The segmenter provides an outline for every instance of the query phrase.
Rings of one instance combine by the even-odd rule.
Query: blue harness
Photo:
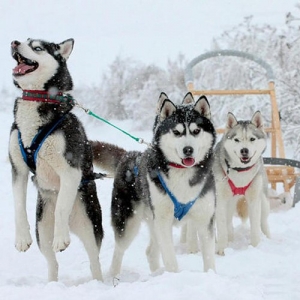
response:
[[[157,174],[158,178],[164,189],[172,201],[174,205],[174,217],[180,221],[189,211],[199,197],[201,195],[199,195],[193,200],[185,204],[179,202],[171,191],[170,191],[162,177],[160,173],[157,170]],[[137,176],[139,172],[138,167],[135,165],[133,169],[135,176]]]
[[[172,201],[174,205],[174,217],[180,221],[189,211],[199,197],[199,195],[193,200],[185,204],[179,202],[174,195],[169,189],[166,184],[161,175],[158,171],[157,174],[157,175],[163,187],[168,195]]]
[[[32,173],[35,174],[36,170],[36,161],[38,152],[40,149],[42,145],[45,140],[56,128],[64,119],[66,115],[63,115],[60,119],[56,120],[40,129],[33,139],[31,145],[28,147],[24,147],[24,145],[22,141],[20,130],[18,130],[18,140],[21,152],[22,155],[25,162],[29,168]]]

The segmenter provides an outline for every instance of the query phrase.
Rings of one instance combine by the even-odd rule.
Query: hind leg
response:
[[[87,252],[89,259],[90,263],[90,267],[93,279],[103,281],[101,266],[99,260],[99,255],[103,234],[101,220],[98,224],[93,220],[87,215],[85,204],[82,203],[82,200],[77,199],[77,201],[75,202],[70,221],[70,228],[79,238],[82,242]],[[100,221],[101,219],[101,210],[97,213],[100,213]],[[97,229],[95,232],[95,226]]]
[[[193,223],[194,222],[189,221],[183,225],[181,229],[180,242],[180,243],[184,244],[185,242],[187,245],[187,252],[190,253],[196,253],[199,251],[198,242],[198,235],[197,230]]]
[[[236,211],[237,200],[236,199],[232,199],[227,205],[227,228],[228,238],[228,242],[232,242],[234,239],[233,219],[234,214]]]
[[[115,218],[119,218],[113,215],[112,216],[113,220],[112,221],[114,231],[115,239],[115,245],[112,262],[110,268],[110,274],[114,277],[120,274],[123,257],[125,252],[131,244],[133,240],[139,231],[142,219],[142,209],[143,208],[139,207],[135,209],[135,214],[127,219],[125,217],[121,223],[123,224],[121,228],[116,226],[116,221],[114,221],[114,217]],[[118,219],[119,223],[120,219]]]
[[[225,199],[221,198],[219,194],[216,195],[218,195],[216,208],[216,212],[217,242],[217,253],[220,255],[225,255],[224,251],[225,249],[228,245],[228,227],[227,214],[228,216],[227,207],[227,199]]]
[[[148,225],[149,230],[150,240],[149,244],[146,250],[146,253],[147,259],[151,272],[153,272],[157,271],[160,267],[159,259],[160,257],[160,252],[158,243],[155,235],[154,228],[153,220],[153,216],[151,217],[149,218],[147,223]],[[151,221],[149,221],[150,219],[151,218]]]
[[[202,256],[203,260],[204,272],[206,272],[210,269],[215,271],[215,236],[214,232],[213,221],[211,223],[206,225],[203,227],[199,227],[199,235],[201,243],[201,248]]]
[[[180,242],[181,243],[183,244],[187,242],[187,223],[186,223],[181,227]]]
[[[268,217],[270,209],[270,205],[268,200],[267,200],[266,196],[264,196],[262,197],[261,210],[261,227],[262,231],[266,236],[266,237],[270,238],[270,232],[268,222]]]
[[[190,253],[196,253],[199,251],[198,242],[198,234],[197,229],[194,223],[194,222],[189,220],[187,224],[187,252]]]
[[[55,253],[53,250],[52,245],[54,234],[54,215],[55,205],[54,199],[43,199],[39,193],[38,195],[37,212],[36,230],[36,234],[37,240],[40,250],[46,259],[48,267],[48,281],[58,281],[58,264]]]

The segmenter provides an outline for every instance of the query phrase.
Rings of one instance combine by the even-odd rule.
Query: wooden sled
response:
[[[291,190],[294,186],[294,194],[293,207],[300,199],[300,172],[295,169],[300,169],[300,162],[295,160],[285,158],[285,153],[280,122],[280,116],[276,99],[274,74],[271,66],[261,59],[251,54],[234,50],[219,50],[205,53],[193,59],[187,66],[185,70],[185,80],[187,88],[193,95],[217,95],[221,96],[232,95],[269,95],[269,99],[271,104],[271,121],[270,126],[265,128],[265,131],[270,134],[271,140],[271,157],[264,157],[264,162],[270,185],[272,189],[276,190],[277,184],[283,184],[284,193],[285,192],[291,193]],[[194,86],[194,81],[193,68],[202,61],[221,56],[229,56],[238,57],[250,60],[256,63],[265,69],[268,82],[268,87],[265,89],[254,89],[248,90],[244,89],[238,90],[197,90]],[[224,133],[225,128],[217,128],[217,133]]]

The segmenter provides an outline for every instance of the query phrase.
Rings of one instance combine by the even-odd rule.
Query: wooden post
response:
[[[280,120],[278,108],[275,93],[275,86],[274,82],[269,82],[270,96],[271,100],[272,112],[272,127],[273,127],[275,131],[272,135],[272,157],[276,157],[285,158],[285,154],[282,135],[280,123]],[[277,154],[278,151],[278,156]]]

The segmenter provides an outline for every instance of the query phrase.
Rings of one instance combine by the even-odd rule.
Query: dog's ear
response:
[[[197,101],[194,106],[194,109],[200,113],[200,114],[208,119],[211,119],[211,115],[210,106],[208,101],[206,97],[205,96],[201,96]]]
[[[161,108],[164,101],[164,100],[168,99],[167,93],[166,95],[164,92],[161,92],[161,93],[158,100],[156,107],[156,114],[160,114]]]
[[[230,129],[234,127],[236,125],[237,125],[238,122],[236,118],[233,113],[229,112],[227,115],[226,129]]]
[[[191,92],[190,92],[186,94],[182,102],[182,104],[191,104],[195,102],[195,101]]]
[[[160,121],[162,121],[166,119],[166,118],[170,116],[176,111],[176,107],[173,103],[173,102],[168,99],[165,99],[161,107],[160,116]]]
[[[263,124],[263,119],[260,111],[256,111],[252,117],[251,122],[254,125],[258,128],[263,129],[264,125]]]
[[[74,39],[68,39],[59,44],[59,50],[58,50],[62,57],[66,60],[68,59],[73,49],[74,43]]]

